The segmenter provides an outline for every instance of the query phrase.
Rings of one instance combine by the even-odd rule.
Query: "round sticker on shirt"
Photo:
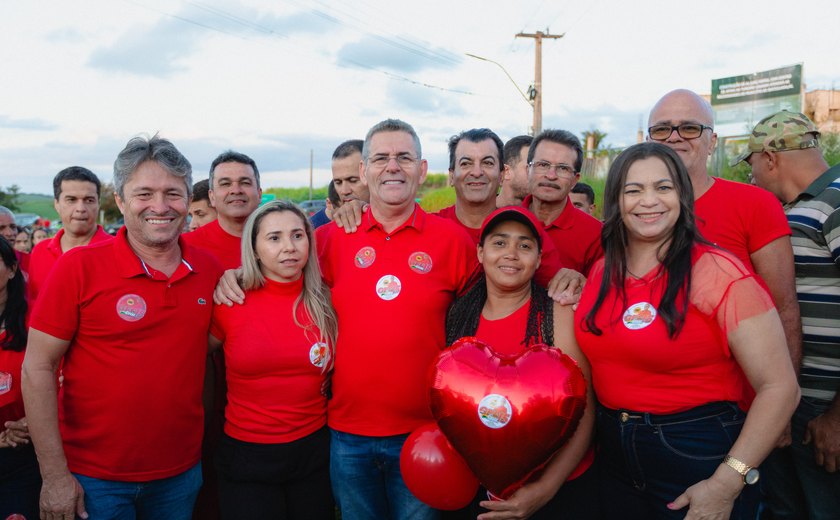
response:
[[[481,399],[478,406],[478,413],[480,421],[486,426],[493,429],[498,429],[507,425],[512,417],[512,409],[510,403],[504,396],[497,394],[490,394]]]
[[[388,301],[395,299],[401,293],[401,282],[395,275],[385,275],[379,279],[376,285],[376,294],[382,299]]]
[[[627,329],[636,330],[644,328],[650,325],[655,319],[657,315],[656,308],[651,304],[647,302],[641,302],[632,305],[624,312],[622,321]]]
[[[309,353],[309,357],[310,361],[313,366],[321,368],[327,360],[328,352],[327,348],[327,344],[323,343],[316,343],[311,346]]]
[[[143,298],[135,294],[128,294],[121,297],[118,301],[116,306],[116,310],[119,317],[126,321],[133,322],[140,320],[145,316],[147,308],[146,303]]]
[[[421,274],[425,274],[431,271],[433,264],[431,257],[426,252],[413,252],[409,257],[408,262],[410,269]]]
[[[376,252],[373,248],[368,246],[369,247],[364,247],[357,252],[355,256],[355,265],[360,268],[366,268],[373,264],[375,260],[376,256]]]
[[[11,373],[0,371],[0,395],[6,394],[11,390],[13,381]]]

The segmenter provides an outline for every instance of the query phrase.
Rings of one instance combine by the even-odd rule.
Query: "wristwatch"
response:
[[[730,467],[742,475],[744,484],[749,485],[753,485],[757,483],[760,477],[759,470],[756,468],[751,467],[739,460],[729,455],[724,458],[723,463]]]

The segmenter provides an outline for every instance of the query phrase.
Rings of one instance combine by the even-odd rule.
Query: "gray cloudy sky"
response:
[[[651,105],[667,90],[684,87],[708,94],[711,80],[803,62],[808,89],[840,87],[836,37],[821,20],[840,20],[840,1],[816,0],[803,12],[782,1],[688,2],[598,0],[446,1],[357,0],[351,3],[320,0],[89,0],[84,2],[46,1],[4,3],[0,29],[0,187],[18,183],[25,192],[49,193],[52,175],[69,164],[85,165],[109,181],[114,157],[134,134],[158,132],[174,141],[194,165],[195,179],[206,178],[211,159],[229,147],[253,156],[263,172],[264,187],[307,185],[310,149],[314,149],[316,186],[329,180],[329,156],[338,142],[363,135],[370,126],[387,117],[398,117],[415,125],[433,172],[446,170],[446,138],[462,129],[489,126],[505,139],[528,131],[532,110],[497,66],[465,56],[467,52],[501,62],[524,91],[533,79],[533,39],[516,39],[513,34],[547,28],[565,38],[543,42],[544,127],[560,127],[579,133],[592,127],[607,132],[609,145],[631,144]]]

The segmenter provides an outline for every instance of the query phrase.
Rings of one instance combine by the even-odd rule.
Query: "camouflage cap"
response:
[[[812,148],[817,146],[820,133],[813,122],[804,114],[783,110],[766,117],[757,123],[750,136],[747,149],[730,163],[732,167],[747,159],[753,153],[765,151],[774,151],[774,152]]]

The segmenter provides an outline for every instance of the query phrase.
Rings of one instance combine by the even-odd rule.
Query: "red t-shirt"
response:
[[[561,266],[575,270],[588,277],[591,269],[595,262],[603,256],[603,251],[601,245],[601,233],[602,223],[590,215],[574,207],[570,198],[567,197],[565,207],[557,219],[545,226],[545,230],[557,249]],[[530,209],[533,196],[529,195],[523,200],[522,207]]]
[[[25,351],[16,352],[11,350],[0,349],[0,432],[5,430],[4,422],[18,420],[25,416],[20,384],[21,380],[21,368]],[[0,331],[0,342],[6,336],[6,331]]]
[[[537,283],[546,288],[551,280],[563,266],[560,260],[559,254],[553,242],[544,230],[540,228],[541,237],[543,245],[542,246],[540,265],[536,272],[534,277]],[[479,244],[481,228],[476,229],[465,226],[457,217],[454,204],[437,212],[436,215],[452,220],[467,231],[476,246]]]
[[[204,249],[210,252],[222,265],[225,270],[235,269],[241,266],[241,238],[230,234],[221,227],[217,219],[191,232],[182,235],[185,242],[194,247]]]
[[[677,413],[714,401],[739,401],[747,384],[728,346],[727,334],[743,320],[762,314],[773,308],[772,301],[749,270],[731,254],[713,247],[697,245],[693,253],[692,281],[688,309],[681,333],[673,340],[668,337],[667,329],[657,310],[665,285],[665,277],[658,266],[639,280],[628,278],[625,285],[626,305],[611,290],[596,315],[596,324],[603,331],[600,336],[587,332],[585,320],[596,299],[603,274],[603,260],[597,263],[584,290],[575,316],[577,341],[591,364],[595,391],[600,401],[609,408],[664,414]]]
[[[472,228],[467,226],[458,219],[455,205],[453,205],[442,209],[435,213],[438,216],[451,220],[460,226],[465,230],[476,245],[480,242],[480,234],[481,228]]]
[[[211,255],[180,242],[183,261],[170,278],[141,262],[130,247],[124,226],[114,240],[73,249],[60,257],[43,288],[32,315],[31,328],[70,342],[63,359],[64,382],[59,392],[59,423],[69,470],[94,478],[125,481],[146,481],[170,477],[189,469],[199,461],[203,426],[202,391],[213,291],[222,269]]]
[[[225,433],[234,438],[251,443],[283,443],[297,440],[314,432],[326,424],[326,399],[321,393],[321,386],[325,378],[322,368],[328,361],[325,344],[318,342],[320,335],[301,302],[296,311],[297,320],[310,330],[305,330],[294,322],[292,309],[303,288],[303,278],[291,283],[281,283],[267,280],[264,287],[246,293],[245,304],[229,307],[221,304],[214,307],[210,333],[223,342],[227,383],[227,405],[225,409]]]
[[[34,247],[30,256],[30,261],[28,287],[28,292],[30,304],[33,305],[41,289],[58,258],[63,255],[60,241],[65,231],[62,227],[58,232],[55,237],[43,241]],[[100,242],[113,240],[113,237],[106,232],[101,226],[98,226],[88,245]]]
[[[735,255],[750,271],[755,272],[750,255],[778,238],[792,234],[780,202],[768,191],[746,184],[714,177],[714,182],[711,188],[695,201],[695,212],[697,225],[704,238]]]
[[[478,339],[491,346],[496,353],[505,356],[511,356],[519,354],[524,348],[524,339],[530,307],[530,300],[508,316],[495,320],[489,320],[482,315],[475,335]],[[578,465],[566,480],[573,480],[585,472],[592,464],[594,460],[594,447],[590,446]]]
[[[358,232],[347,234],[333,223],[317,228],[317,243],[324,278],[332,289],[332,299],[338,318],[338,337],[332,386],[333,398],[329,401],[328,423],[331,428],[356,435],[387,436],[407,433],[432,419],[428,401],[427,373],[430,365],[445,344],[445,318],[447,310],[456,293],[464,289],[477,264],[475,246],[464,232],[447,219],[427,214],[418,205],[408,221],[390,234],[385,232],[369,210],[364,214]]]

